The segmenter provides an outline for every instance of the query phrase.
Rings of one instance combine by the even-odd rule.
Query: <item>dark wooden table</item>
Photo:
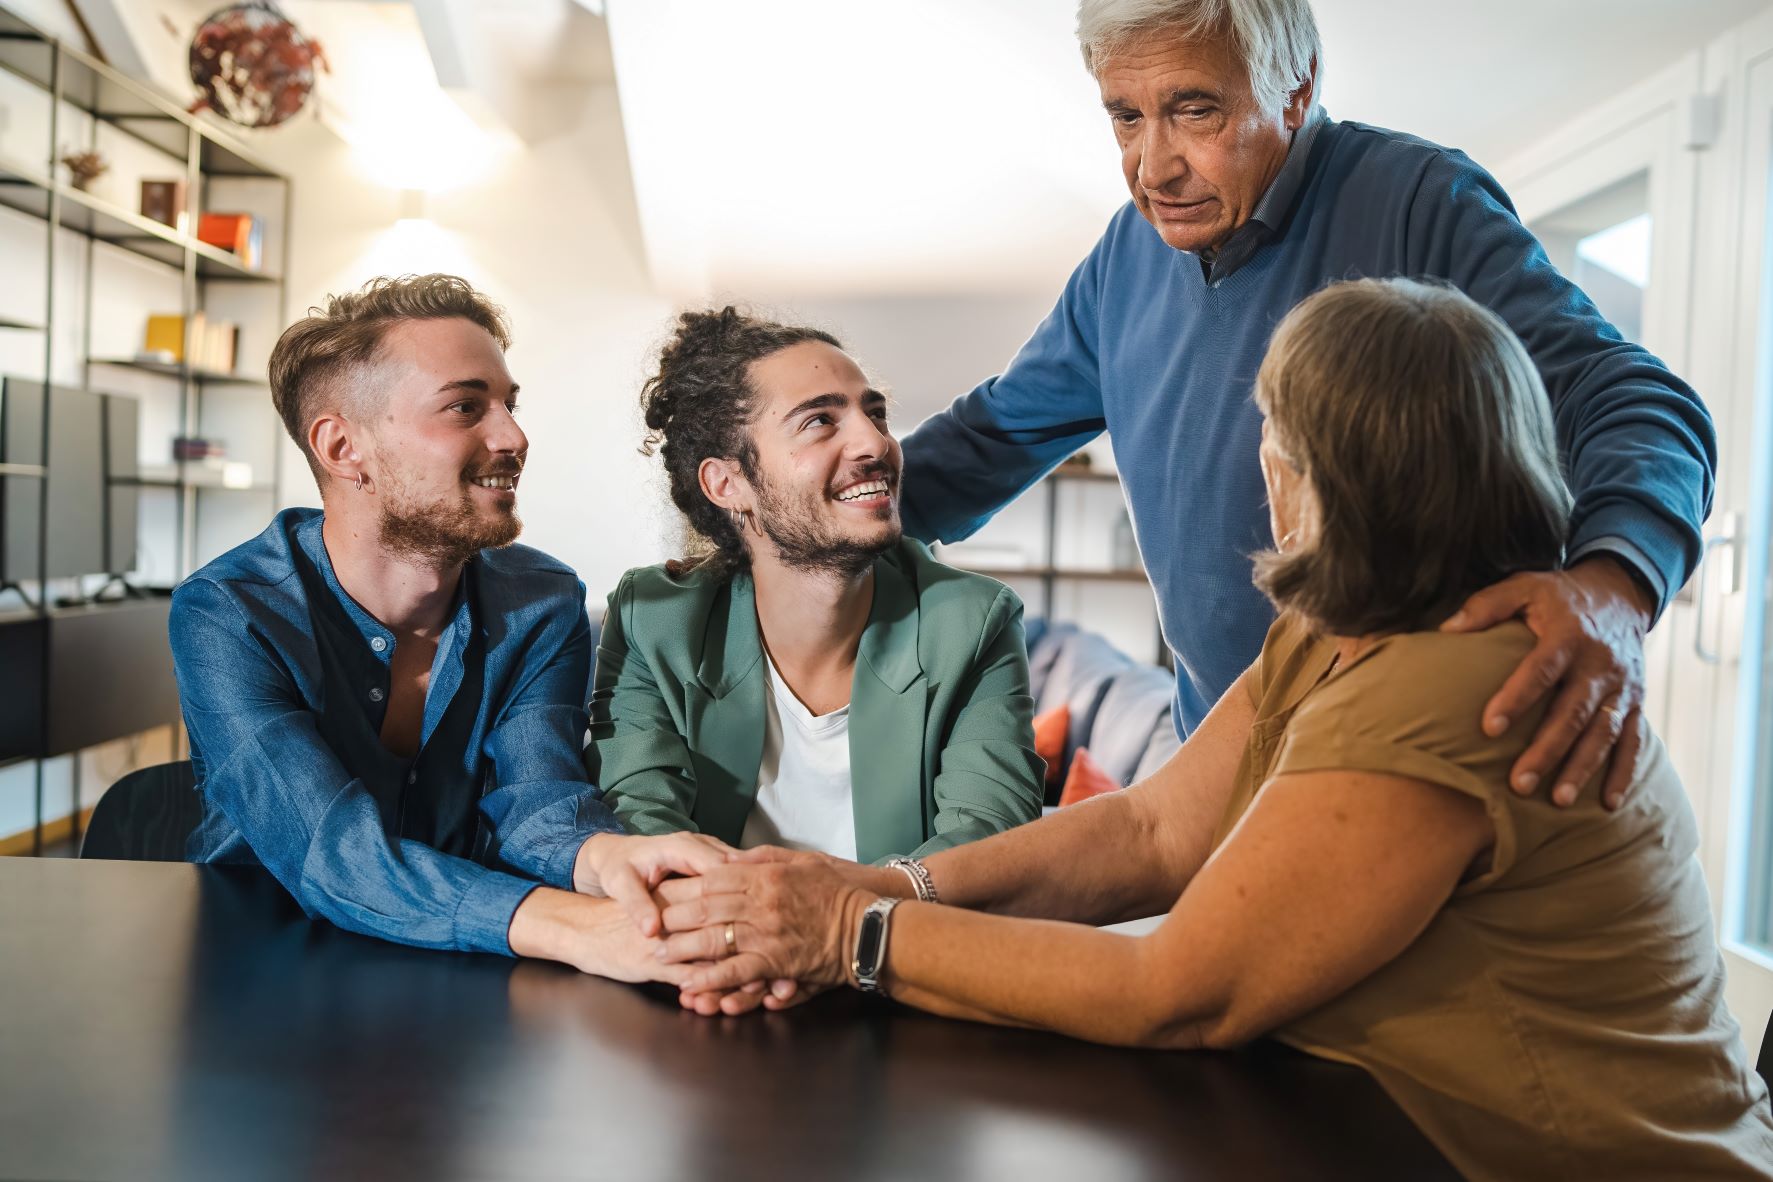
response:
[[[159,864],[0,859],[0,1177],[39,1179],[212,1179],[280,1178],[917,1179],[1437,1179],[1457,1176],[1366,1075],[1269,1046],[1231,1054],[1132,1052],[933,1018],[844,992],[786,1014],[710,1020],[679,1011],[672,996],[580,976],[557,965],[402,949],[311,922],[264,872]]]

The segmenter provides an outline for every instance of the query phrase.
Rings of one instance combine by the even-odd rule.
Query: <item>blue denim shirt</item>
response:
[[[581,758],[590,650],[583,586],[568,567],[523,545],[484,551],[466,566],[453,618],[439,639],[424,707],[421,746],[412,760],[395,755],[380,743],[396,637],[341,589],[323,543],[321,510],[289,509],[259,535],[194,573],[174,594],[170,626],[172,650],[205,818],[186,848],[191,861],[263,863],[311,914],[341,927],[410,945],[510,954],[507,929],[520,902],[540,882],[570,890],[577,849],[593,833],[622,829],[586,778]]]

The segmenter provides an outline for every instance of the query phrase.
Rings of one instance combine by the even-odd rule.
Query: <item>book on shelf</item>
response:
[[[184,229],[185,213],[186,182],[182,179],[143,179],[140,184],[140,211],[143,216],[177,230]]]
[[[143,349],[145,354],[169,357],[174,365],[185,361],[187,339],[190,345],[189,362],[191,369],[228,375],[234,371],[238,348],[239,326],[235,322],[212,320],[199,311],[188,318],[174,314],[149,315]]]
[[[224,459],[226,455],[226,444],[222,441],[192,436],[177,436],[172,441],[174,459],[178,461],[194,461],[216,459]]]
[[[198,219],[197,240],[236,254],[245,269],[256,271],[260,269],[262,258],[262,225],[254,215],[246,213],[205,212]]]

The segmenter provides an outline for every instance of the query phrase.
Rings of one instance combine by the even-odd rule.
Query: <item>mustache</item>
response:
[[[832,491],[840,490],[861,481],[874,478],[884,478],[895,490],[899,483],[899,468],[884,460],[878,460],[853,470],[845,475],[832,485]]]
[[[490,466],[465,473],[465,479],[473,479],[489,477],[517,476],[522,473],[526,461],[514,458],[496,462]]]

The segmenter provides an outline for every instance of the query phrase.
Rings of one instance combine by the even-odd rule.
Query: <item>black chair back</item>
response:
[[[79,857],[115,860],[184,861],[187,840],[203,818],[203,806],[195,784],[193,766],[188,760],[136,770],[117,782],[100,799],[93,810]]]

